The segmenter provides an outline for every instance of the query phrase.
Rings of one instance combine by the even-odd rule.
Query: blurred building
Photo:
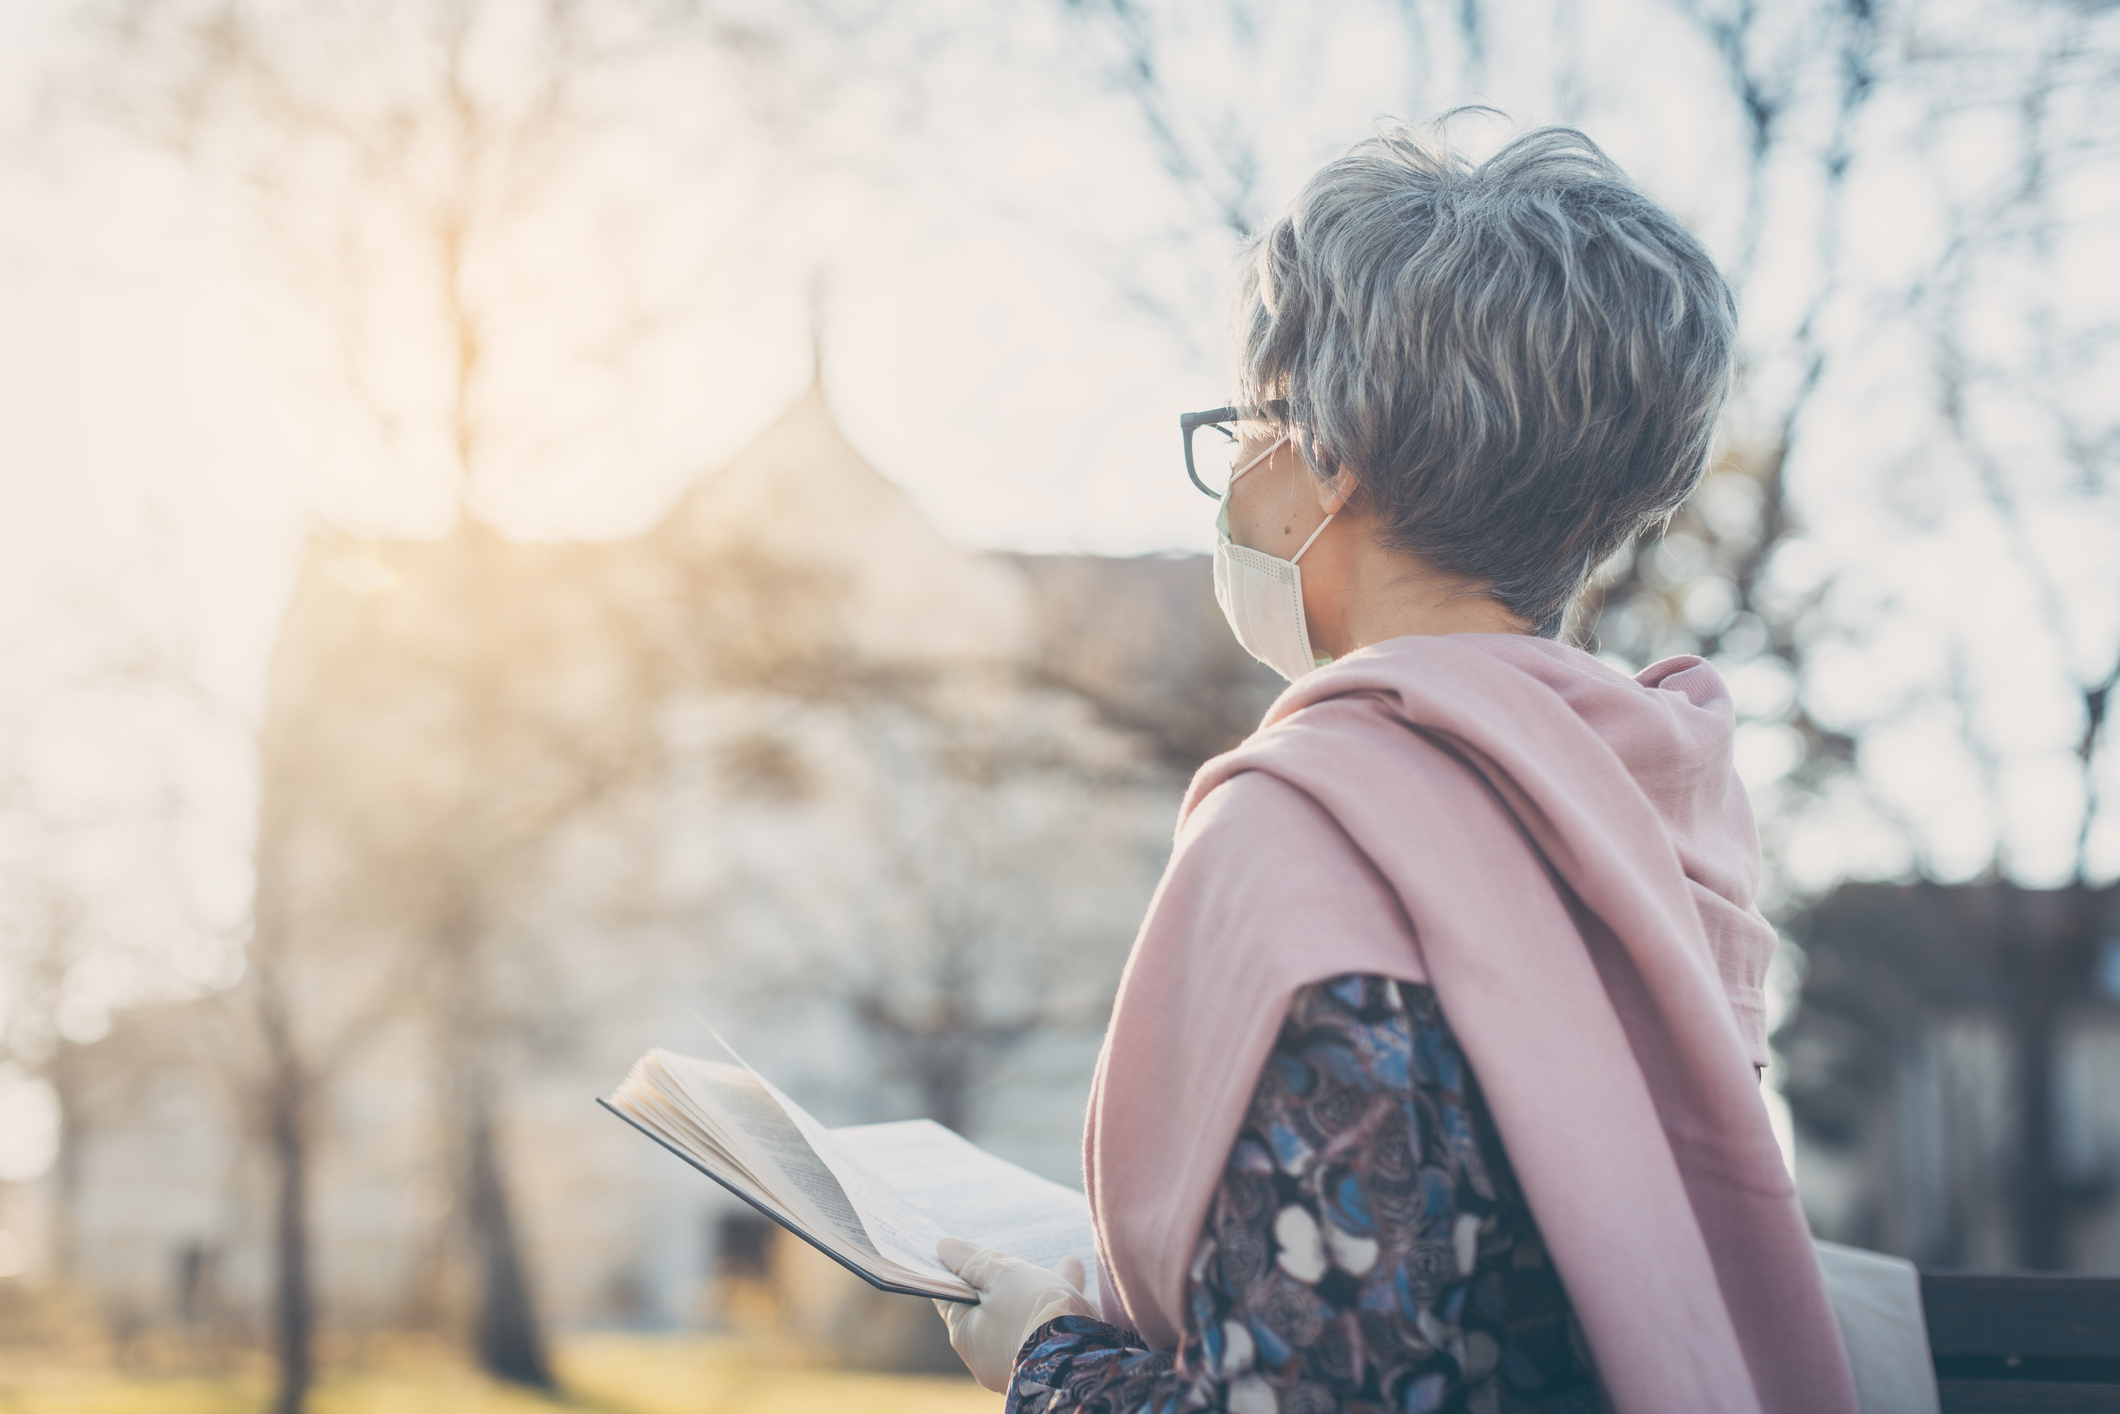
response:
[[[311,547],[276,650],[263,742],[258,897],[248,976],[229,995],[120,1017],[107,1039],[63,1056],[64,1155],[54,1180],[71,1274],[125,1322],[254,1320],[268,1302],[289,1115],[299,1122],[324,1319],[354,1326],[424,1321],[461,1304],[473,1263],[463,1240],[475,1146],[489,1126],[507,1208],[542,1314],[561,1323],[695,1324],[719,1320],[716,1279],[763,1263],[747,1210],[593,1105],[650,1045],[711,1054],[712,1026],[829,1124],[933,1114],[1028,1167],[1077,1183],[1081,1108],[1120,964],[1166,854],[1177,801],[1192,766],[1252,727],[1277,684],[1229,641],[1200,559],[982,555],[951,546],[845,442],[815,387],[751,447],[636,540],[598,545],[508,543],[475,523],[432,543],[321,537]]]
[[[1928,1267],[2120,1272],[2120,977],[2120,887],[2029,890],[2002,883],[1954,886],[1845,884],[1797,921],[1806,967],[1798,1005],[1775,1039],[1797,1134],[1797,1178],[1815,1229],[1824,1237],[1897,1253]]]

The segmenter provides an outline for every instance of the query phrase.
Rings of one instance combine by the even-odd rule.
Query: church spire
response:
[[[821,390],[823,373],[825,313],[827,301],[828,278],[822,266],[813,269],[808,284],[808,296],[812,366],[811,391]]]

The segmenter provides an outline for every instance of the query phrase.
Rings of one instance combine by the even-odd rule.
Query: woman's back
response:
[[[1704,248],[1579,132],[1537,129],[1479,163],[1398,127],[1326,165],[1247,253],[1236,318],[1236,390],[1230,406],[1180,417],[1188,476],[1219,503],[1215,593],[1240,643],[1293,682],[1246,744],[1203,767],[1186,798],[1172,859],[1129,959],[1098,1068],[1085,1135],[1085,1175],[1100,1247],[1102,1312],[1033,1270],[1008,1269],[984,1314],[952,1313],[953,1341],[1022,1407],[1282,1409],[1581,1406],[1593,1387],[1629,1413],[1849,1414],[1855,1393],[1806,1228],[1755,1082],[1766,1055],[1760,987],[1775,936],[1753,905],[1758,841],[1730,760],[1734,713],[1711,667],[1680,659],[1631,679],[1557,640],[1596,567],[1675,509],[1700,481],[1732,377],[1735,302]],[[1419,1191],[1392,1187],[1411,1162]],[[1219,432],[1227,461],[1199,450]]]

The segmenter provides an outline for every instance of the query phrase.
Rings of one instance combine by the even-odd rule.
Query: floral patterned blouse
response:
[[[1430,989],[1352,974],[1305,988],[1294,999],[1213,1198],[1187,1283],[1187,1320],[1177,1352],[1147,1350],[1136,1333],[1078,1316],[1041,1325],[1024,1344],[1007,1396],[1006,1414],[1164,1414],[1202,1410],[1242,1414],[1330,1414],[1335,1411],[1587,1414],[1604,1408],[1588,1351],[1471,1073]]]

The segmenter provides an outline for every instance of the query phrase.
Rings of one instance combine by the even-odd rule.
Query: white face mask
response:
[[[1252,656],[1292,681],[1331,659],[1314,656],[1308,636],[1298,561],[1334,517],[1329,514],[1291,559],[1284,559],[1231,543],[1226,506],[1237,479],[1272,455],[1291,435],[1286,433],[1232,474],[1217,519],[1218,539],[1213,558],[1215,596],[1237,640]]]

